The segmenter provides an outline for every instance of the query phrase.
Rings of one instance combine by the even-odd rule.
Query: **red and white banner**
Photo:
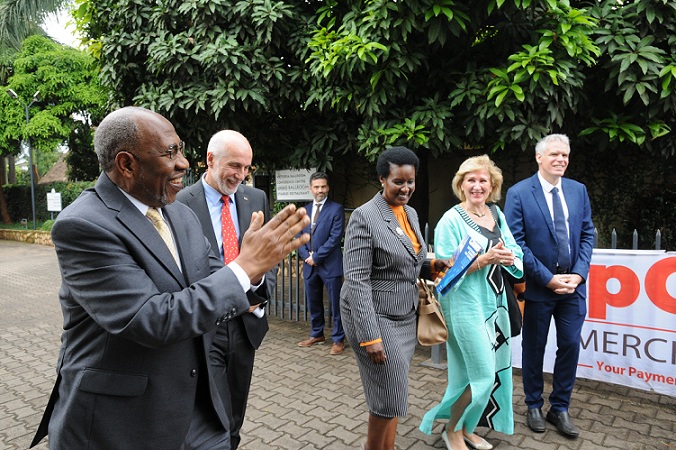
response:
[[[580,359],[577,373],[578,377],[614,383],[676,397],[676,253],[667,253],[663,251],[641,251],[594,249],[591,268],[587,282],[588,296],[588,313],[582,330]],[[552,373],[555,354],[555,327],[552,321],[545,357],[544,371]],[[521,338],[512,338],[514,367],[521,367]]]

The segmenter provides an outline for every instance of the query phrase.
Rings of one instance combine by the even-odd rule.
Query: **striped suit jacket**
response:
[[[345,279],[341,292],[341,306],[348,310],[353,318],[359,342],[367,342],[381,337],[376,315],[385,315],[390,317],[403,316],[418,308],[418,289],[416,281],[426,257],[426,245],[421,234],[417,213],[412,207],[404,206],[409,221],[422,247],[420,252],[416,255],[410,240],[403,232],[391,208],[379,192],[369,201],[354,211],[351,216],[346,230],[343,262]]]

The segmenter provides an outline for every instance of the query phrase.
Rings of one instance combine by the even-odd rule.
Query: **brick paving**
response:
[[[272,318],[270,331],[258,353],[246,422],[243,428],[241,450],[282,449],[295,450],[332,449],[357,449],[365,438],[367,414],[356,365],[350,348],[337,357],[329,355],[329,344],[300,349],[295,344],[308,336],[308,323]],[[0,449],[27,449],[36,429],[54,382],[62,319],[57,296],[60,281],[53,247],[0,240]],[[515,435],[509,436],[478,429],[497,449],[556,450],[572,449],[577,450],[607,449],[626,450],[676,450],[676,398],[590,380],[578,380],[570,412],[581,431],[580,438],[573,440],[561,437],[550,424],[544,434],[532,434],[525,424],[525,412],[519,374],[515,370]],[[399,421],[397,449],[443,449],[444,445],[439,436],[443,424],[437,423],[434,436],[427,436],[418,431],[419,420],[427,409],[440,399],[445,387],[446,372],[422,364],[429,361],[429,349],[420,348],[416,353],[410,376],[410,414]],[[48,448],[46,440],[35,448],[43,450]]]

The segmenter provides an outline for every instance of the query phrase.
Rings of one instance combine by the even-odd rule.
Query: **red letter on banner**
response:
[[[634,272],[630,269],[624,266],[611,266],[591,265],[589,277],[589,317],[606,320],[606,304],[618,308],[623,308],[632,304],[638,297],[640,290],[640,281]],[[607,282],[611,279],[618,279],[620,286],[619,292],[613,294],[607,291]]]
[[[667,291],[667,280],[672,273],[676,272],[676,258],[670,257],[659,261],[652,265],[646,274],[645,283],[646,294],[657,307],[664,311],[672,314],[676,314],[676,299]]]

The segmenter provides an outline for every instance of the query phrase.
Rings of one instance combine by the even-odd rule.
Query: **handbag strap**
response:
[[[423,289],[428,295],[433,295],[433,292],[431,288],[425,279],[419,277],[418,280],[418,284],[419,288]]]
[[[493,217],[499,228],[500,226],[501,228],[501,223],[496,204],[492,202],[489,206],[489,210],[490,210]]]

